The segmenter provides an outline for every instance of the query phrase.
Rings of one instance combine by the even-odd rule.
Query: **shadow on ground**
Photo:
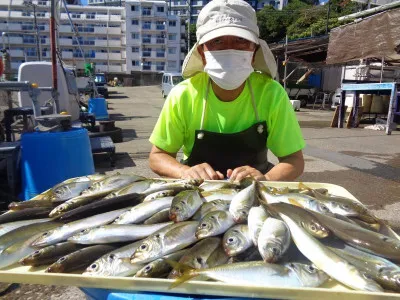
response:
[[[133,140],[134,139],[138,138],[137,134],[135,129],[122,129],[123,141],[124,142],[128,142]]]
[[[311,128],[318,129],[330,127],[330,121],[299,121],[300,127],[303,128]]]
[[[128,96],[121,94],[109,94],[109,97],[106,99],[125,99],[129,98]]]
[[[150,116],[126,116],[122,114],[116,113],[118,114],[109,114],[109,118],[112,120],[117,121],[123,121],[135,119],[148,118],[152,117]]]
[[[122,152],[120,153],[116,153],[114,159],[115,163],[113,167],[109,158],[109,155],[105,154],[95,154],[93,155],[96,172],[103,173],[103,172],[112,171],[118,169],[122,169],[131,167],[135,167],[136,165],[130,155],[126,152]]]

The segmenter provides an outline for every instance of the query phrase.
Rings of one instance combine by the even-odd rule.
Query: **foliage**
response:
[[[326,27],[328,23],[328,30],[344,24],[347,22],[339,22],[337,19],[338,17],[356,12],[359,8],[359,4],[345,0],[330,0],[330,5],[329,22],[327,22],[329,4],[321,5],[313,5],[315,0],[289,0],[289,4],[280,11],[275,9],[271,6],[266,6],[257,13],[258,23],[260,30],[260,37],[268,42],[276,42],[284,40],[286,35],[291,39],[301,38],[326,34]]]

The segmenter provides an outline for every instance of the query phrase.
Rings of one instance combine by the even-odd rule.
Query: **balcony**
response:
[[[72,59],[73,57],[73,53],[69,51],[62,51],[62,58],[65,59]]]
[[[24,51],[22,50],[12,50],[11,48],[10,55],[12,58],[19,57],[24,57]]]
[[[95,58],[98,59],[103,60],[107,60],[108,58],[108,54],[106,53],[96,52]]]
[[[121,73],[122,71],[122,67],[121,65],[117,66],[113,65],[109,65],[108,68],[109,69],[108,72],[110,72]]]
[[[122,60],[122,56],[121,53],[109,53],[109,60]]]
[[[96,40],[95,42],[95,46],[99,46],[106,47],[108,46],[108,41],[106,40]],[[116,41],[112,41],[114,42]],[[113,44],[115,43],[111,43]]]
[[[103,35],[107,34],[107,27],[94,27],[94,34],[105,34]]]
[[[71,46],[72,44],[72,39],[65,39],[61,38],[60,40],[59,38],[60,45],[63,46]]]
[[[110,34],[117,35],[122,34],[121,27],[109,27],[108,30],[108,34]]]

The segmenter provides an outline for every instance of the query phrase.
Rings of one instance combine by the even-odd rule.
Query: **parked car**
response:
[[[286,86],[286,91],[291,101],[292,100],[300,100],[300,106],[302,107],[306,107],[308,103],[313,103],[314,101],[315,92],[316,92],[314,87],[310,86],[302,85],[294,85],[288,84],[287,88]]]
[[[162,83],[161,87],[162,91],[162,95],[165,99],[167,97],[172,88],[178,84],[182,81],[183,81],[183,77],[182,77],[181,73],[164,73],[162,79]]]
[[[96,73],[94,79],[95,83],[98,93],[102,95],[106,98],[108,98],[109,95],[107,81],[104,73]]]

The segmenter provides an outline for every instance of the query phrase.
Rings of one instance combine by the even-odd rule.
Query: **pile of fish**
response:
[[[258,182],[249,177],[239,182],[219,181],[151,179],[131,174],[117,174],[110,175],[95,175],[69,179],[28,201],[11,203],[8,211],[0,216],[0,269],[6,269],[19,264],[35,267],[46,266],[46,272],[78,272],[88,276],[122,276],[172,279],[172,287],[192,279],[221,281],[233,284],[272,287],[318,287],[330,280],[335,280],[352,289],[375,292],[390,291],[400,291],[400,240],[396,233],[383,221],[371,214],[365,206],[351,199],[331,194],[325,189],[312,189],[300,182],[297,189],[271,187],[267,182]]]

